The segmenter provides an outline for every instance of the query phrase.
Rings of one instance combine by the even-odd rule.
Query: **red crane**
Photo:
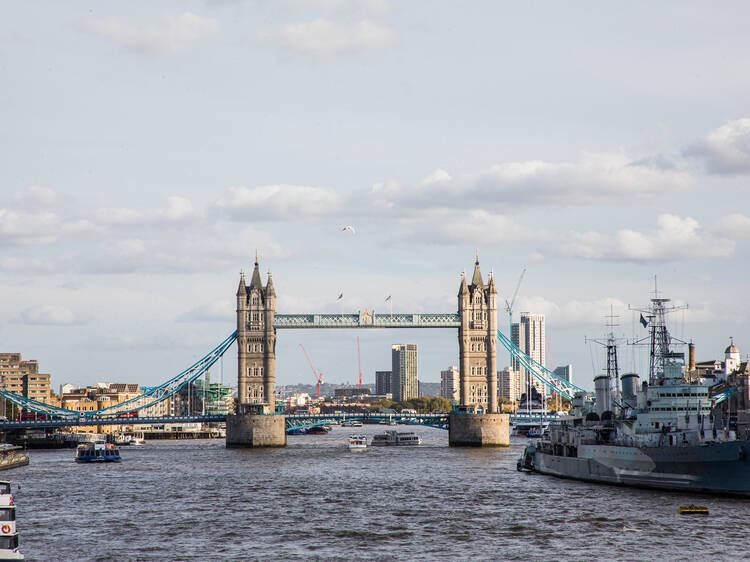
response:
[[[357,336],[357,366],[359,369],[359,385],[360,391],[362,388],[362,359],[359,354],[359,336]]]
[[[302,344],[300,344],[304,354],[313,372],[315,378],[317,382],[317,397],[320,397],[320,393],[322,380],[322,373],[317,373],[312,363],[310,358]]]

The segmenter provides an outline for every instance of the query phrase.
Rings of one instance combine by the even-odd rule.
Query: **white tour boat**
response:
[[[372,446],[388,446],[392,445],[399,446],[420,445],[422,442],[421,438],[414,432],[399,432],[395,430],[389,430],[382,434],[375,435],[372,440]]]
[[[367,450],[367,439],[365,435],[352,435],[349,437],[348,448],[353,451],[360,450]]]

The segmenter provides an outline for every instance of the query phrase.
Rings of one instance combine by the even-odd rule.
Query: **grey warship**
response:
[[[552,424],[541,440],[527,446],[518,462],[518,469],[561,477],[608,484],[731,495],[750,495],[750,441],[739,438],[729,424],[730,416],[722,414],[717,405],[734,391],[725,384],[693,377],[685,365],[685,354],[669,349],[676,340],[667,331],[666,316],[674,307],[657,295],[647,310],[642,311],[641,323],[650,326],[649,336],[642,341],[650,346],[649,380],[639,384],[637,375],[631,373],[618,378],[616,346],[612,333],[607,346],[608,359],[607,374],[595,377],[595,410],[579,416],[568,416]],[[694,358],[692,343],[689,357]]]

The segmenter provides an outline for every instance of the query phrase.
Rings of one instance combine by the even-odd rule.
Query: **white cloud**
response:
[[[577,163],[556,163],[533,161],[498,164],[480,172],[454,177],[441,168],[414,185],[404,185],[394,181],[374,185],[371,190],[371,200],[380,208],[392,208],[398,204],[417,207],[481,208],[496,211],[504,210],[509,205],[587,205],[641,202],[663,194],[683,192],[692,189],[695,183],[690,173],[664,167],[647,161],[634,161],[622,153],[585,153]]]
[[[357,55],[389,48],[395,43],[395,35],[391,28],[379,23],[366,20],[350,23],[336,23],[323,18],[319,18],[313,21],[287,24],[279,34],[279,40],[288,48],[295,53],[317,57],[326,57],[338,55]]]
[[[15,198],[23,206],[28,208],[51,207],[55,205],[58,201],[57,193],[53,189],[41,186],[29,186]]]
[[[94,211],[93,220],[98,224],[108,226],[127,226],[171,223],[182,223],[202,219],[204,215],[203,210],[195,207],[189,199],[178,196],[169,196],[164,209],[152,209],[138,210],[127,208],[101,208]]]
[[[234,305],[231,301],[227,300],[216,301],[196,307],[182,314],[177,317],[177,322],[184,323],[223,322],[231,322],[235,320],[236,316]]]
[[[15,320],[15,322],[23,324],[40,325],[72,325],[80,322],[75,313],[66,307],[59,305],[53,305],[45,304],[31,307],[23,310]]]
[[[641,231],[623,229],[612,235],[595,232],[577,232],[555,233],[548,239],[547,250],[557,255],[595,260],[633,262],[670,262],[704,258],[727,257],[733,255],[735,248],[735,241],[715,235],[711,228],[702,227],[697,220],[689,217],[684,218],[669,214],[661,214],[657,219],[656,229]]]
[[[227,211],[234,216],[245,217],[252,217],[260,219],[285,218],[297,218],[328,215],[338,211],[342,203],[342,198],[332,189],[315,187],[286,185],[270,185],[261,187],[249,188],[244,186],[230,187],[216,203],[217,207]]]
[[[605,315],[609,314],[611,310],[622,317],[628,309],[627,304],[616,298],[610,297],[588,301],[574,300],[561,304],[556,303],[542,296],[519,296],[518,300],[514,307],[514,322],[517,322],[521,311],[534,313],[543,314],[548,325],[561,326],[603,324]],[[499,318],[502,332],[506,333],[508,329],[506,316],[506,325],[503,325],[503,319]]]
[[[432,244],[455,243],[468,243],[476,246],[506,242],[527,242],[539,238],[541,231],[535,228],[529,228],[518,224],[512,216],[495,214],[481,210],[427,209],[396,218],[395,223],[398,238],[406,240],[417,240]]]
[[[55,242],[65,235],[86,232],[92,229],[93,225],[87,221],[82,220],[67,222],[55,213],[47,211],[37,212],[26,212],[0,208],[0,246],[50,244]]]
[[[166,14],[164,24],[160,26],[131,22],[119,17],[112,17],[101,19],[91,19],[84,21],[81,25],[81,29],[87,33],[105,38],[130,50],[141,53],[157,56],[169,55],[185,51],[194,43],[217,33],[220,27],[216,20],[201,17],[188,11],[178,14]]]
[[[286,259],[290,254],[269,235],[249,227],[240,228],[220,223],[207,228],[201,228],[184,232],[165,232],[161,230],[141,232],[141,238],[130,237],[119,239],[108,239],[101,242],[97,248],[85,256],[85,262],[82,267],[85,272],[103,274],[143,272],[205,272],[228,267],[247,261],[255,249],[259,247],[268,259]]]
[[[708,134],[706,138],[685,149],[685,154],[701,159],[710,173],[719,174],[734,174],[750,172],[750,118],[744,118],[728,122]]]

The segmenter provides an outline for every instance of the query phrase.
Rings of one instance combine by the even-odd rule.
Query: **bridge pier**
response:
[[[505,414],[452,413],[449,417],[449,446],[488,447],[509,446],[510,442],[509,415]]]
[[[226,429],[226,447],[282,447],[287,445],[286,430],[286,416],[273,414],[255,414],[245,413],[243,414],[231,414],[227,416]]]

